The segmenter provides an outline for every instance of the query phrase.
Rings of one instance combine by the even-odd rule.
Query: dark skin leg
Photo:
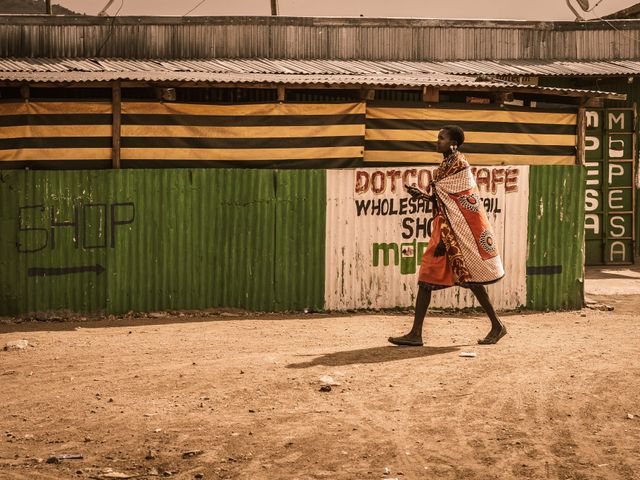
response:
[[[471,286],[470,288],[485,312],[488,316],[491,322],[491,329],[485,338],[478,341],[481,344],[495,344],[507,333],[507,329],[498,317],[491,303],[485,287],[481,285]]]
[[[431,290],[420,286],[418,292],[416,300],[414,320],[413,327],[409,333],[400,337],[390,337],[389,342],[398,345],[402,345],[417,346],[422,345],[422,336],[423,324],[431,299]]]
[[[431,290],[425,288],[421,286],[419,289],[416,301],[414,321],[411,331],[407,334],[400,337],[390,337],[389,342],[397,345],[418,346],[422,345],[422,336],[423,324],[431,299]],[[487,314],[491,322],[491,330],[484,339],[477,341],[481,344],[496,344],[507,332],[506,328],[497,315],[491,303],[485,288],[481,285],[469,287]]]

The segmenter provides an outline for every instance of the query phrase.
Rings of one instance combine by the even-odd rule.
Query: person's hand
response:
[[[405,188],[412,198],[416,199],[423,198],[428,199],[429,197],[427,194],[418,188],[413,186],[407,185],[405,185]]]

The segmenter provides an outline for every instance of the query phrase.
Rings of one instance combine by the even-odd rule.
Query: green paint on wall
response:
[[[530,166],[530,175],[527,274],[527,304],[529,308],[540,310],[577,309],[582,308],[584,289],[584,239],[585,191],[586,169],[581,166]]]
[[[323,171],[284,171],[248,169],[163,169],[158,170],[86,171],[25,171],[3,172],[0,184],[0,268],[3,273],[0,282],[0,314],[10,314],[63,309],[74,311],[123,313],[129,310],[196,309],[211,307],[233,307],[264,311],[290,310],[304,308],[322,309],[324,296],[324,262],[325,182]]]
[[[276,255],[275,282],[277,293],[276,302],[277,310],[324,310],[326,195],[326,173],[322,170],[284,170],[277,172],[276,179],[277,206],[276,211],[276,237],[275,241]]]

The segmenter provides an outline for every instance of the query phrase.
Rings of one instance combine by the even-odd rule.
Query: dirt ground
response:
[[[516,313],[503,316],[510,333],[496,346],[477,346],[474,341],[488,331],[488,321],[479,314],[429,316],[425,348],[388,346],[386,336],[402,333],[410,323],[409,314],[269,316],[227,314],[204,317],[163,316],[76,322],[1,322],[0,349],[8,342],[25,338],[30,345],[22,351],[0,351],[0,479],[134,478],[227,479],[640,479],[640,339],[639,296],[626,296],[614,311],[586,310],[562,313]],[[57,454],[81,454],[84,458],[49,464],[46,459]],[[330,375],[336,383],[329,392],[320,391],[322,375]],[[459,357],[466,351],[478,354],[475,358]]]

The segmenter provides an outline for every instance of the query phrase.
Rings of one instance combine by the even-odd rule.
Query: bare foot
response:
[[[422,337],[410,333],[400,337],[389,337],[388,340],[390,343],[401,346],[423,346]]]
[[[498,329],[492,329],[487,335],[484,339],[479,339],[477,344],[486,345],[497,344],[499,340],[507,334],[507,330],[505,326],[501,325]]]

